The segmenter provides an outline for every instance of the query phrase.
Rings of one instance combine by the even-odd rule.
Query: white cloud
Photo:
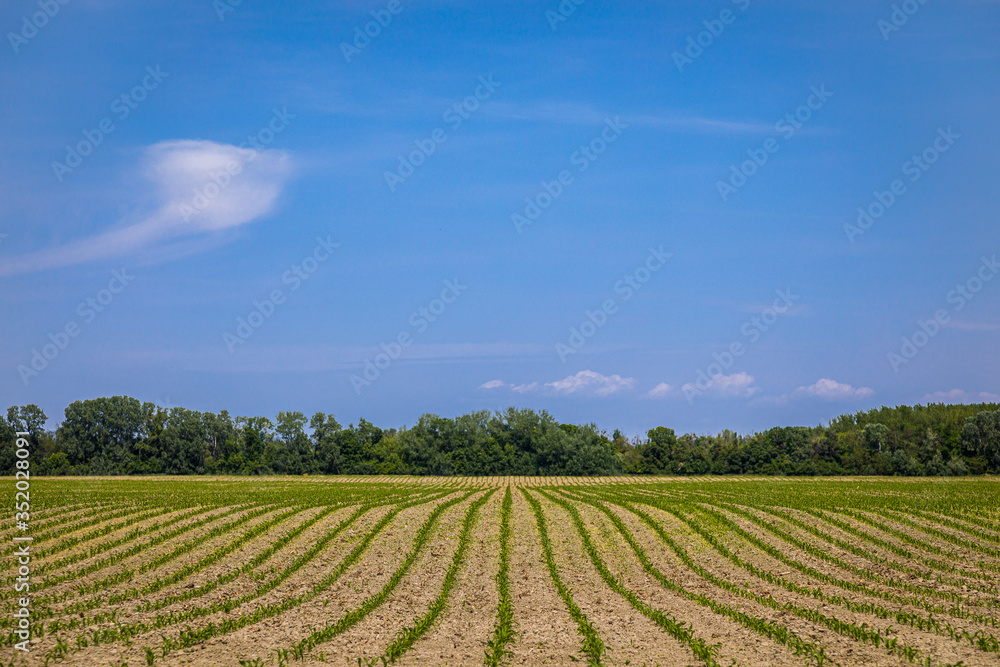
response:
[[[284,151],[266,150],[253,153],[235,146],[200,140],[178,140],[158,143],[146,149],[142,170],[159,201],[158,207],[137,222],[116,228],[95,236],[13,258],[0,264],[0,277],[68,266],[91,261],[124,255],[149,248],[155,243],[180,237],[238,227],[253,221],[271,212],[291,173],[290,157]],[[196,192],[216,196],[206,198],[202,207],[196,206]],[[235,175],[228,174],[225,168],[233,163],[241,164],[241,170]],[[229,182],[219,188],[217,182],[225,182],[227,176]],[[183,206],[189,207],[186,215]]]
[[[664,398],[670,395],[674,391],[674,387],[666,383],[661,382],[643,395],[646,398]]]
[[[833,401],[867,397],[873,395],[874,391],[868,387],[863,387],[855,388],[848,384],[842,384],[826,377],[807,387],[800,387],[795,390],[795,394],[809,396]]]
[[[944,403],[951,404],[960,403],[964,404],[984,402],[1000,402],[1000,395],[988,392],[969,392],[959,389],[954,389],[947,392],[942,391],[926,394],[922,400],[925,403]]]
[[[634,384],[634,378],[623,378],[619,375],[605,376],[590,370],[585,370],[558,381],[548,383],[544,386],[553,388],[557,394],[570,394],[579,392],[592,393],[598,396],[606,396],[624,390],[631,389]]]
[[[594,395],[604,397],[621,391],[633,389],[634,383],[634,378],[624,378],[617,374],[608,376],[589,370],[584,370],[563,379],[542,384],[536,381],[518,385],[504,383],[500,380],[492,380],[478,387],[485,390],[507,387],[514,392],[520,394],[542,391],[557,395],[567,395],[571,394]]]
[[[286,152],[272,149],[254,152],[234,146],[205,141],[181,140],[158,143],[147,150],[147,176],[158,186],[164,203],[164,209],[174,227],[191,227],[196,230],[216,230],[242,225],[271,212],[291,172],[290,158]],[[230,178],[229,184],[201,210],[185,221],[180,212],[182,204],[190,204],[196,190],[204,191],[213,181],[213,175],[226,174],[226,167],[234,162],[241,165],[241,171]]]
[[[686,395],[705,395],[723,398],[749,398],[761,390],[753,385],[754,377],[744,372],[728,375],[718,374],[714,376],[705,384],[699,386],[695,383],[686,383],[682,388]]]

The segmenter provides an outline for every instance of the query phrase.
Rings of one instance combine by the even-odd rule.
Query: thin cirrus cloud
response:
[[[840,383],[828,378],[824,378],[807,387],[800,387],[794,391],[796,395],[812,397],[834,401],[868,397],[874,394],[874,390],[868,387],[860,387],[856,388],[848,384]]]
[[[491,101],[486,105],[483,113],[495,120],[585,125],[601,125],[606,119],[616,117],[615,113],[584,103],[568,101],[550,101],[542,100],[526,103],[497,100]],[[626,126],[633,125],[674,132],[693,132],[703,134],[757,134],[774,132],[773,124],[751,121],[720,119],[701,116],[670,113],[654,113],[629,116],[622,119]]]
[[[486,390],[504,387],[507,384],[500,380],[492,380],[483,384],[478,388]]]
[[[643,395],[644,398],[665,398],[682,396],[702,396],[712,398],[737,398],[750,399],[758,395],[762,390],[755,385],[755,377],[744,372],[727,375],[717,374],[705,381],[684,384],[679,390],[666,383],[661,382]],[[829,401],[843,401],[869,397],[874,394],[874,390],[868,387],[856,387],[827,378],[823,378],[811,385],[799,387],[789,394],[777,396],[761,396],[757,400],[767,403],[783,405],[794,399],[812,398]]]
[[[541,391],[560,396],[572,395],[606,397],[621,392],[631,390],[634,386],[634,378],[625,378],[616,374],[608,376],[589,370],[584,370],[560,380],[544,383],[534,382],[518,385],[506,383],[500,380],[492,380],[480,385],[479,389],[488,390],[507,388],[516,393],[522,394]]]
[[[780,406],[788,404],[792,400],[815,399],[831,402],[844,402],[871,397],[875,392],[871,387],[855,387],[849,384],[841,383],[829,378],[823,378],[811,385],[799,387],[789,394],[785,394],[778,396],[760,397],[761,402]]]
[[[681,392],[687,395],[693,394],[719,398],[750,398],[759,392],[761,388],[754,386],[755,378],[745,372],[741,372],[728,375],[716,374],[700,386],[696,383],[687,383],[682,386]],[[670,393],[663,393],[661,397]]]
[[[942,391],[927,394],[923,397],[922,401],[927,404],[934,403],[943,403],[952,404],[956,403],[967,404],[985,402],[1000,403],[1000,395],[988,392],[970,392],[957,388],[946,392]]]
[[[139,221],[84,239],[22,255],[0,263],[0,277],[63,267],[124,255],[153,247],[158,242],[234,228],[251,222],[271,212],[291,175],[291,159],[285,151],[273,150],[255,151],[205,140],[171,140],[152,145],[144,151],[142,170],[159,202],[158,206]]]
[[[661,382],[643,395],[644,398],[665,398],[676,393],[674,387],[664,382]]]

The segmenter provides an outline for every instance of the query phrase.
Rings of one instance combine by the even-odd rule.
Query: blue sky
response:
[[[1000,399],[998,213],[1000,2],[783,2],[598,3],[316,2],[155,2],[11,0],[0,9],[0,277],[4,281],[0,389],[3,405],[38,403],[55,422],[72,400],[122,393],[167,406],[272,416],[279,410],[334,413],[344,424],[362,417],[385,427],[411,424],[424,412],[449,415],[513,405],[548,410],[558,419],[636,434],[658,425],[699,433],[824,422],[837,414],[884,405]]]

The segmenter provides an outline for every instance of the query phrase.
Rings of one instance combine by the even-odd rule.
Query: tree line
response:
[[[759,433],[741,434],[726,430],[716,435],[677,434],[667,426],[650,429],[645,436],[628,439],[615,429],[610,436],[593,424],[561,424],[545,411],[511,408],[499,412],[479,411],[451,418],[425,413],[413,427],[382,429],[365,420],[343,427],[332,415],[318,412],[308,419],[302,412],[279,412],[274,419],[195,411],[177,407],[167,409],[123,395],[74,402],[65,409],[65,418],[53,432],[45,429],[48,418],[37,405],[13,406],[0,419],[0,470],[14,470],[16,432],[28,433],[32,474],[50,475],[234,474],[238,475],[307,474],[517,475],[716,474],[806,475],[976,475],[1000,473],[1000,404],[953,405],[939,404],[885,407],[838,417],[823,427],[776,427]]]

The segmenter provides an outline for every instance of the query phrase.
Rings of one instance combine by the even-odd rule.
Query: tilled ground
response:
[[[203,481],[214,502],[158,505],[148,491],[133,505],[121,492],[128,484],[117,479],[115,497],[100,502],[67,501],[65,512],[49,507],[38,515],[32,595],[36,602],[31,652],[14,651],[12,634],[0,644],[0,663],[6,666],[245,665],[382,665],[391,646],[406,638],[401,665],[483,665],[498,625],[501,513],[505,494],[510,492],[509,590],[513,611],[513,640],[503,647],[501,664],[526,665],[587,663],[583,626],[604,645],[601,664],[620,665],[956,665],[983,667],[1000,663],[1000,599],[997,594],[1000,528],[993,530],[996,502],[952,507],[949,501],[906,513],[906,499],[919,503],[919,484],[907,480],[874,495],[893,499],[893,510],[858,505],[844,513],[842,495],[804,509],[782,490],[800,488],[814,495],[822,482],[689,478],[683,480],[539,478],[349,478],[310,478],[257,483],[220,478]],[[560,595],[544,557],[542,534],[529,499],[538,503],[558,576],[571,602]],[[9,570],[2,601],[12,608],[15,570]],[[0,617],[1,638],[15,628],[16,618]],[[432,624],[423,621],[437,600],[444,602]],[[270,491],[257,497],[245,491],[256,483]],[[462,542],[462,527],[469,516],[471,528]],[[453,586],[443,588],[454,565]]]

